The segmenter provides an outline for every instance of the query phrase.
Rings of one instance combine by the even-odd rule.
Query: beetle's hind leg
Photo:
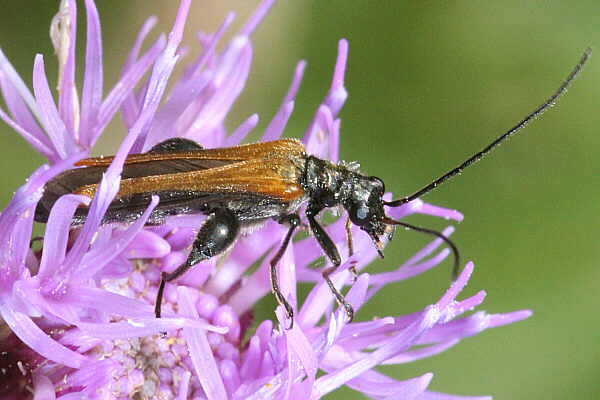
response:
[[[184,263],[172,272],[161,272],[161,279],[157,294],[155,306],[155,312],[156,318],[161,318],[161,307],[164,291],[165,283],[175,280],[200,261],[206,260],[224,251],[232,245],[238,236],[240,228],[240,224],[238,219],[230,210],[218,210],[208,216],[201,226],[191,251],[185,263]]]

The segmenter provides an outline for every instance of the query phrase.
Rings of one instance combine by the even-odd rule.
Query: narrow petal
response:
[[[147,35],[157,22],[157,18],[153,16],[147,19],[140,30],[124,64],[121,74],[121,79],[128,74],[131,68],[135,63],[144,40]],[[128,129],[132,127],[139,113],[139,106],[134,92],[130,92],[123,101],[123,102],[120,108],[123,121]],[[166,42],[164,35],[161,35],[157,41]]]
[[[40,373],[35,373],[35,371],[32,375],[33,383],[33,400],[51,400],[56,399],[54,385],[50,379],[47,376]]]
[[[203,44],[202,53],[195,62],[186,69],[183,79],[177,84],[185,84],[189,78],[200,73],[209,59],[213,57],[216,46],[224,33],[233,21],[235,17],[235,13],[228,13],[214,35],[211,36],[208,44]]]
[[[401,381],[396,381],[380,375],[373,371],[368,372],[348,382],[348,387],[358,390],[362,393],[372,396],[388,396],[384,399],[395,399],[399,400],[414,399],[423,394],[426,389],[433,378],[433,373],[427,373],[419,377],[409,379]],[[375,376],[384,379],[371,380]]]
[[[155,112],[159,105],[167,83],[178,57],[176,51],[182,39],[183,31],[191,3],[191,0],[182,0],[178,12],[173,28],[169,35],[166,47],[156,61],[151,73],[145,97],[142,106],[142,110],[149,113],[148,120],[142,128],[132,149],[134,153],[143,152],[149,127],[150,117]]]
[[[330,109],[324,105],[321,105],[316,113],[314,118],[305,135],[302,139],[308,153],[321,158],[326,158],[328,155],[328,136],[327,134],[332,126],[333,122],[333,116]]]
[[[87,25],[86,58],[81,101],[81,118],[79,134],[79,139],[82,146],[87,148],[92,142],[93,138],[97,136],[96,132],[98,115],[102,100],[102,84],[103,80],[102,57],[102,46],[99,17],[96,7],[92,0],[86,0],[85,3],[87,19]]]
[[[41,121],[43,120],[41,112],[35,98],[7,58],[0,47],[0,69],[8,78],[8,79],[15,88],[25,102],[37,121]]]
[[[436,266],[442,262],[450,253],[450,249],[444,249],[427,260],[415,265],[411,265],[408,269],[406,263],[404,264],[398,269],[394,271],[386,272],[372,275],[372,284],[380,286],[390,283],[408,279],[421,274]],[[374,294],[374,290],[371,294]]]
[[[331,111],[334,118],[339,113],[347,97],[347,92],[344,86],[344,82],[345,70],[347,62],[348,52],[348,42],[344,39],[340,39],[338,46],[338,54],[331,87],[324,103]]]
[[[257,124],[259,120],[258,114],[253,114],[244,121],[235,131],[225,138],[224,145],[225,147],[238,145]]]
[[[318,361],[314,351],[311,346],[307,338],[296,322],[293,327],[285,332],[288,346],[288,352],[294,352],[303,367],[311,386],[315,379],[318,368]],[[285,313],[281,312],[281,308],[278,308],[277,314],[279,322],[284,327],[286,323]]]
[[[297,317],[298,321],[305,327],[312,327],[316,325],[325,313],[329,312],[331,305],[334,300],[333,295],[323,279],[311,290],[311,291]],[[336,273],[330,276],[331,280],[336,288],[341,289],[343,284],[348,278],[350,274],[347,270]]]
[[[492,397],[488,396],[464,396],[452,395],[441,393],[425,391],[425,392],[414,399],[419,400],[492,400]],[[397,397],[393,398],[397,400]]]
[[[281,135],[293,110],[294,99],[296,95],[303,76],[304,70],[306,66],[306,61],[302,61],[297,64],[293,80],[280,109],[276,115],[271,121],[268,127],[265,131],[260,141],[269,141],[278,139]]]
[[[177,126],[177,122],[190,104],[199,96],[209,83],[211,78],[210,74],[205,73],[191,78],[189,80],[185,86],[181,85],[172,90],[167,101],[162,106],[158,112],[149,133],[149,139],[153,145],[161,142],[171,137],[175,137],[179,134],[176,130]]]
[[[44,145],[43,141],[39,140],[36,136],[27,131],[14,121],[0,108],[0,118],[6,122],[9,126],[23,137],[33,148],[39,152],[44,156],[52,163],[58,162],[60,159],[52,145],[48,146]]]
[[[61,55],[58,56],[59,60],[60,77],[59,86],[58,106],[60,117],[69,133],[74,140],[77,140],[77,129],[75,119],[78,118],[79,109],[74,103],[78,101],[75,80],[75,70],[76,30],[76,17],[77,13],[76,2],[73,0],[68,0],[68,15],[56,15],[60,20],[59,22],[61,31],[58,34],[58,48],[55,47],[55,51],[59,54],[63,52],[62,46],[68,45],[66,61]],[[68,33],[61,30],[68,29]],[[68,25],[64,28],[62,24]],[[66,39],[67,43],[63,43]]]
[[[405,352],[394,357],[390,358],[382,363],[384,365],[401,364],[415,361],[433,356],[445,351],[459,343],[459,339],[455,340],[450,340],[433,345],[428,346]]]
[[[245,36],[250,36],[271,8],[275,1],[276,0],[264,0],[259,6],[252,16],[248,21],[242,30],[241,29],[240,35]]]
[[[102,289],[93,287],[84,287],[73,285],[69,289],[63,300],[73,307],[79,307],[89,309],[96,309],[109,314],[119,315],[126,318],[154,318],[154,309],[152,305],[146,302],[136,299],[131,298]],[[167,311],[164,316],[172,316]]]
[[[439,309],[443,309],[447,307],[452,300],[453,302],[455,298],[466,285],[473,271],[474,266],[472,262],[468,262],[465,266],[455,282],[451,286],[450,288],[438,302],[436,305]]]
[[[317,350],[317,357],[321,360],[327,356],[331,348],[335,345],[347,323],[348,318],[344,310],[341,306],[335,314],[334,317],[329,320],[329,328],[325,337],[313,342],[313,344]],[[348,293],[346,297],[347,302],[353,306],[354,311],[357,311],[362,305],[369,282],[369,277],[367,273],[359,276],[357,280]]]
[[[283,132],[288,121],[288,120],[292,113],[294,108],[294,102],[290,101],[282,106],[276,115],[272,120],[269,126],[263,135],[261,141],[275,140],[279,138]]]
[[[78,150],[61,119],[53,99],[49,85],[45,74],[43,58],[41,55],[37,55],[34,62],[33,85],[36,98],[42,112],[42,120],[49,137],[60,158],[64,159],[69,155],[76,153]]]
[[[84,367],[74,371],[65,378],[65,382],[69,387],[82,388],[81,394],[86,396],[82,398],[88,397],[95,394],[98,389],[102,388],[110,382],[114,376],[121,375],[123,367],[115,360],[111,359],[104,359],[89,364]]]
[[[29,317],[12,310],[10,306],[0,303],[0,314],[4,321],[19,338],[32,349],[44,357],[57,363],[66,365],[72,368],[78,368],[89,360],[80,354],[67,348],[50,338],[50,336],[39,328]]]
[[[38,273],[39,278],[43,281],[49,274],[53,273],[52,269],[61,264],[64,260],[64,256],[68,243],[71,219],[76,209],[81,203],[85,204],[89,204],[89,198],[77,195],[67,195],[58,199],[50,212],[46,228],[43,250]]]
[[[158,203],[158,196],[152,196],[151,203],[141,216],[126,230],[118,234],[110,241],[104,245],[91,248],[82,258],[79,264],[77,276],[73,282],[84,282],[102,268],[107,262],[111,260],[113,256],[121,253],[143,228],[150,214]]]
[[[75,242],[61,266],[61,270],[57,272],[57,277],[62,277],[61,282],[55,282],[56,285],[63,285],[71,279],[73,275],[77,270],[80,262],[85,255],[100,224],[103,216],[106,210],[118,192],[119,186],[119,176],[107,172],[104,176],[94,197],[92,200],[86,220]],[[52,289],[49,285],[45,292],[55,291],[57,287]],[[109,172],[116,165],[114,161],[109,168]]]
[[[199,329],[187,328],[183,329],[185,340],[186,338],[196,373],[209,400],[218,399],[227,399],[227,394],[222,380],[219,374],[215,360],[209,344],[203,331]],[[198,314],[193,304],[190,300],[187,287],[180,286],[178,289],[178,298],[182,314],[195,319],[198,319]]]
[[[123,103],[129,98],[134,98],[132,92],[137,83],[139,82],[163,49],[165,45],[165,39],[162,35],[140,58],[121,78],[106,97],[102,104],[98,113],[97,125],[90,146],[93,146],[116,112],[120,107],[127,126],[129,126],[126,115],[129,115],[123,110],[128,108]],[[137,112],[134,116],[137,117]]]
[[[212,136],[216,130],[220,129],[227,114],[244,87],[248,77],[253,53],[251,42],[246,37],[237,37],[219,57],[212,82],[214,92],[201,103],[202,108],[195,112],[193,121],[183,133],[183,137],[188,137],[204,143],[209,147],[213,147],[210,142],[215,140]]]
[[[4,100],[9,111],[14,119],[14,123],[18,124],[23,130],[27,132],[29,136],[25,137],[32,145],[39,146],[47,151],[52,147],[52,145],[43,131],[40,127],[24,100],[2,70],[0,70],[0,87]]]
[[[421,313],[420,318],[404,330],[392,338],[385,344],[362,359],[351,364],[337,371],[318,378],[314,385],[313,396],[321,396],[331,391],[379,364],[385,360],[394,356],[412,347],[416,340],[425,330],[429,328],[436,319],[438,315],[434,307],[429,307]]]
[[[454,320],[441,325],[437,325],[424,335],[420,341],[422,343],[434,343],[443,340],[461,339],[475,335],[487,329],[501,326],[519,321],[529,317],[531,313],[528,309],[505,314],[487,314],[483,312],[477,312],[470,316]]]
[[[335,163],[339,162],[339,151],[340,131],[341,119],[335,119],[332,124],[330,133],[329,142],[329,152],[328,157],[331,161]]]
[[[430,204],[424,203],[422,207],[420,208],[419,212],[421,213],[444,218],[448,219],[452,219],[460,222],[464,218],[463,214],[456,210],[451,210],[441,207],[435,206]]]
[[[0,257],[2,267],[10,271],[0,275],[0,282],[12,284],[12,280],[21,277],[25,259],[28,253],[35,205],[42,196],[42,188],[48,180],[66,169],[76,161],[82,158],[83,154],[76,154],[62,161],[51,167],[44,165],[34,172],[28,181],[16,192],[14,197],[0,216]],[[9,288],[0,286],[0,290]]]
[[[170,252],[171,248],[168,242],[158,235],[148,230],[144,229],[139,231],[136,235],[135,239],[128,244],[123,251],[124,255],[129,258],[135,258],[139,259],[148,258],[157,258],[165,256]]]
[[[338,54],[331,87],[322,105],[318,110],[306,133],[303,138],[303,142],[306,146],[308,152],[323,158],[334,155],[333,159],[337,160],[337,154],[333,151],[329,151],[328,139],[324,137],[326,133],[331,133],[333,125],[333,121],[341,109],[347,97],[347,93],[343,84],[348,51],[348,46],[347,41],[343,39],[339,42],[338,49]]]

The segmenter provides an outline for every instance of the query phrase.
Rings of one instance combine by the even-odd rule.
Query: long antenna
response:
[[[505,140],[523,128],[530,122],[540,115],[554,104],[559,97],[564,94],[570,85],[578,75],[591,56],[591,48],[587,47],[579,62],[564,82],[554,94],[539,107],[513,127],[479,152],[475,154],[457,167],[449,171],[431,183],[414,193],[408,196],[388,202],[383,201],[386,206],[396,207],[402,205],[418,198],[432,190],[447,180],[458,174],[466,167],[476,162]]]

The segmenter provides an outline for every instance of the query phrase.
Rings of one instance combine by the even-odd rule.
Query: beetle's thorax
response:
[[[308,193],[310,199],[324,207],[331,207],[345,204],[350,196],[354,187],[355,175],[357,173],[349,171],[346,167],[312,156],[308,156],[306,160],[305,171],[303,175],[301,184]]]

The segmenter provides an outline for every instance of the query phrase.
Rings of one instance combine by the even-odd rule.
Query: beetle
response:
[[[130,222],[138,218],[148,206],[153,195],[157,195],[160,200],[148,219],[148,224],[161,224],[167,215],[203,213],[207,215],[199,230],[187,260],[172,272],[162,272],[155,305],[155,315],[159,319],[165,283],[175,280],[196,264],[220,254],[232,246],[242,231],[271,219],[290,226],[278,251],[270,262],[270,284],[277,301],[285,310],[291,328],[293,324],[293,310],[279,288],[276,268],[294,233],[302,225],[298,210],[306,203],[305,214],[310,231],[333,266],[324,270],[322,276],[351,321],[354,314],[353,308],[335,286],[329,277],[341,263],[341,257],[335,245],[317,219],[320,212],[328,208],[341,206],[348,213],[347,236],[351,255],[352,241],[349,227],[354,224],[370,236],[380,257],[384,258],[381,236],[392,238],[395,226],[399,226],[440,238],[451,248],[454,256],[453,278],[458,274],[459,252],[454,243],[440,232],[392,219],[386,215],[384,207],[399,207],[429,192],[487,154],[546,110],[563,94],[579,73],[589,58],[591,50],[586,49],[581,59],[565,81],[551,97],[512,128],[462,163],[412,194],[392,201],[384,201],[385,186],[380,178],[364,174],[356,167],[343,163],[334,163],[308,154],[301,142],[294,139],[285,139],[224,148],[206,149],[189,139],[174,138],[158,144],[147,153],[129,155],[124,163],[119,191],[104,215],[103,223]],[[63,172],[47,183],[35,213],[35,221],[46,222],[51,208],[60,196],[71,193],[94,197],[102,176],[114,157],[86,158],[77,163],[78,168]],[[87,208],[81,205],[72,219],[72,227],[85,223]]]

